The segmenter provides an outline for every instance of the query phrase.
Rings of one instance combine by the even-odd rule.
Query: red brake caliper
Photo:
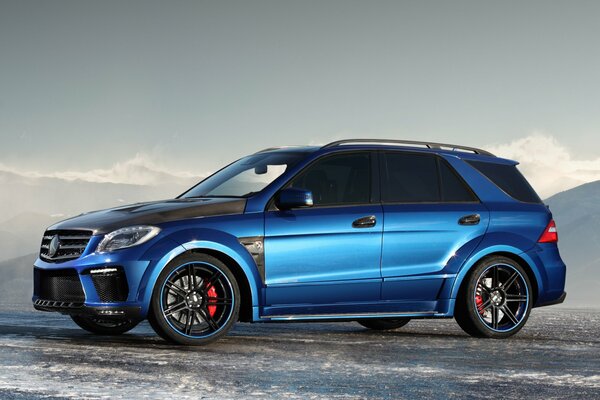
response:
[[[483,303],[482,296],[479,294],[478,293],[475,297],[476,306],[478,310],[481,315],[484,315],[485,312],[481,307]]]
[[[215,290],[214,286],[210,286],[210,287],[207,292],[208,298],[209,296],[208,303],[208,304],[216,302],[217,294],[216,290]],[[217,306],[215,305],[209,305],[208,307],[208,311],[211,317],[213,317],[216,312]]]

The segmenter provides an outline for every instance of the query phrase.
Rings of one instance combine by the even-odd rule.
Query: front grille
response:
[[[95,270],[90,271],[93,283],[99,298],[103,302],[118,302],[127,300],[129,289],[124,271],[120,268],[106,268],[93,271]]]
[[[74,269],[52,270],[43,270],[35,267],[34,272],[34,293],[39,299],[57,302],[76,303],[83,303],[85,300],[85,296],[78,273]]]
[[[50,230],[45,232],[41,245],[40,256],[44,261],[57,263],[79,258],[85,250],[92,236],[92,232],[88,231],[70,230]]]

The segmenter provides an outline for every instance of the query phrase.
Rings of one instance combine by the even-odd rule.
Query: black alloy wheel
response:
[[[237,320],[239,311],[239,288],[234,276],[228,267],[218,259],[205,254],[188,254],[173,260],[165,269],[158,278],[153,295],[149,320],[155,331],[162,337],[171,342],[188,345],[201,345],[213,341],[226,334]]]
[[[469,276],[457,300],[455,317],[460,326],[469,334],[479,337],[504,338],[512,335],[519,331],[524,325],[529,316],[532,305],[532,287],[526,272],[518,263],[511,259],[499,256],[495,256],[484,260],[477,265]]]

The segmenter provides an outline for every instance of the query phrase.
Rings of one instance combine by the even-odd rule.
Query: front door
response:
[[[371,152],[350,152],[326,156],[314,162],[305,169],[286,186],[312,190],[314,206],[310,208],[284,210],[273,209],[265,213],[265,251],[266,315],[341,313],[350,310],[356,303],[375,302],[380,299],[381,279],[380,269],[383,223],[382,206],[374,195],[373,184],[374,172],[378,167]]]

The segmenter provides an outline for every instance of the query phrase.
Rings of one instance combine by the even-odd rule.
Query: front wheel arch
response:
[[[172,240],[164,241],[157,245],[157,250],[147,257],[154,260],[144,273],[138,291],[137,298],[141,305],[141,314],[143,318],[150,318],[149,305],[158,277],[164,268],[176,258],[195,253],[201,253],[213,256],[225,264],[233,271],[243,293],[242,295],[243,309],[240,317],[242,322],[250,322],[258,318],[256,311],[261,299],[261,290],[263,286],[263,282],[253,258],[241,244],[235,239],[219,241],[199,240],[177,244],[178,242]]]
[[[233,259],[227,255],[221,252],[209,249],[197,249],[182,254],[190,254],[188,253],[203,254],[207,254],[216,258],[230,268],[235,277],[239,287],[241,298],[240,304],[239,319],[240,322],[253,322],[253,313],[252,294],[248,278],[239,264]]]

